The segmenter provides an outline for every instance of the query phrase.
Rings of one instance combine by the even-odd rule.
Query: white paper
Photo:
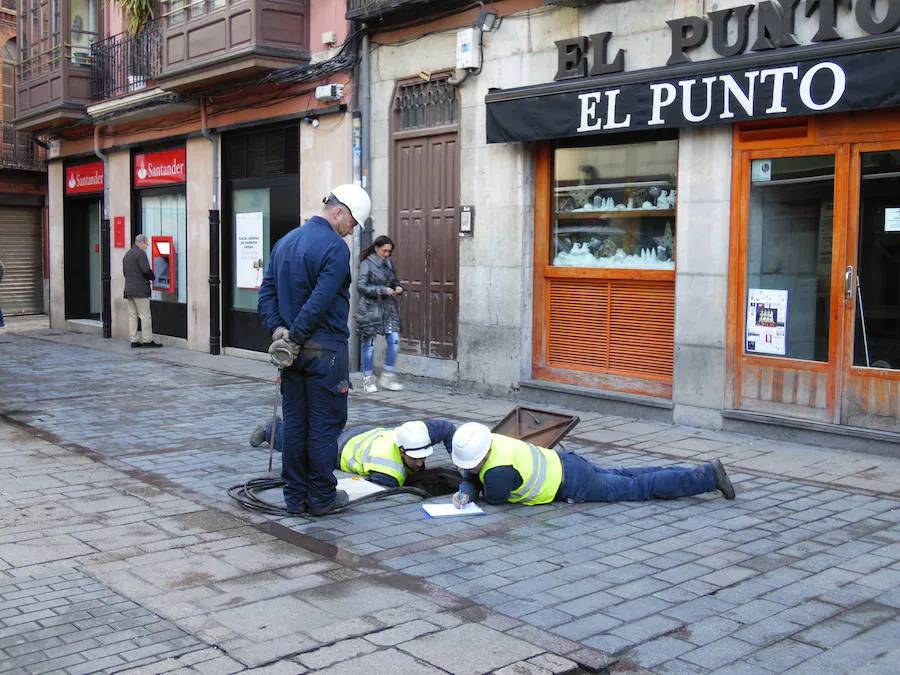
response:
[[[386,489],[359,476],[345,478],[339,478],[337,482],[337,489],[346,491],[351,501],[382,491]]]
[[[788,290],[758,289],[749,289],[748,298],[745,345],[747,353],[752,353],[776,355],[786,355],[786,328],[788,297]]]
[[[256,290],[260,289],[263,273],[263,232],[264,214],[260,212],[236,213],[236,288]]]
[[[462,508],[456,508],[453,503],[434,503],[421,505],[422,510],[429,516],[433,518],[462,516],[479,515],[483,515],[484,511],[474,503],[469,502]]]
[[[884,232],[900,232],[900,208],[885,208],[885,217]]]

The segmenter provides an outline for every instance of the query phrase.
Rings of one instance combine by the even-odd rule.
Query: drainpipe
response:
[[[112,337],[111,305],[111,262],[110,239],[110,224],[108,207],[109,201],[109,183],[108,158],[100,146],[100,136],[103,126],[94,126],[94,153],[102,161],[104,182],[103,187],[102,213],[100,233],[101,259],[101,314],[103,337],[108,339]],[[108,131],[113,130],[107,126]]]
[[[218,356],[221,352],[221,314],[220,310],[221,296],[220,261],[220,215],[218,194],[219,182],[218,170],[219,164],[219,138],[217,134],[212,134],[207,125],[207,107],[210,97],[202,97],[201,102],[201,134],[211,143],[212,157],[212,180],[211,203],[212,207],[209,211],[209,294],[210,316],[210,331],[209,346],[210,354]]]
[[[358,86],[360,105],[359,111],[361,119],[361,186],[371,194],[371,178],[370,174],[371,162],[371,76],[370,39],[367,30],[362,36]],[[373,232],[373,224],[370,219],[364,226],[360,235],[360,249],[364,248],[371,244]]]

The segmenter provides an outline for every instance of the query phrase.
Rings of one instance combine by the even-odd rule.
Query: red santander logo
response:
[[[134,156],[134,187],[148,187],[181,183],[186,181],[186,153],[184,147],[172,150],[138,154]]]
[[[66,179],[65,194],[71,195],[101,192],[104,186],[104,175],[102,162],[94,162],[92,163],[75,166],[67,167],[66,172]]]

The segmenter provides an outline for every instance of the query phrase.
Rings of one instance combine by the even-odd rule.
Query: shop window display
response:
[[[555,222],[551,232],[550,253],[551,264],[562,267],[617,268],[675,270],[677,140],[665,140],[612,146],[557,148],[554,155],[554,180],[553,189]]]

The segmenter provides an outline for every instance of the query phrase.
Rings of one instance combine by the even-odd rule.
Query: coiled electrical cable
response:
[[[227,489],[227,494],[245,509],[273,515],[281,516],[304,515],[290,513],[285,507],[275,504],[261,498],[258,493],[283,487],[285,482],[279,478],[264,477],[251,479],[242,484],[236,485]],[[388,488],[352,501],[346,506],[330,512],[328,514],[343,512],[351,507],[379,500],[393,495],[404,494],[414,495],[422,499],[427,499],[434,496],[424,490],[413,487],[398,487],[396,488]]]

